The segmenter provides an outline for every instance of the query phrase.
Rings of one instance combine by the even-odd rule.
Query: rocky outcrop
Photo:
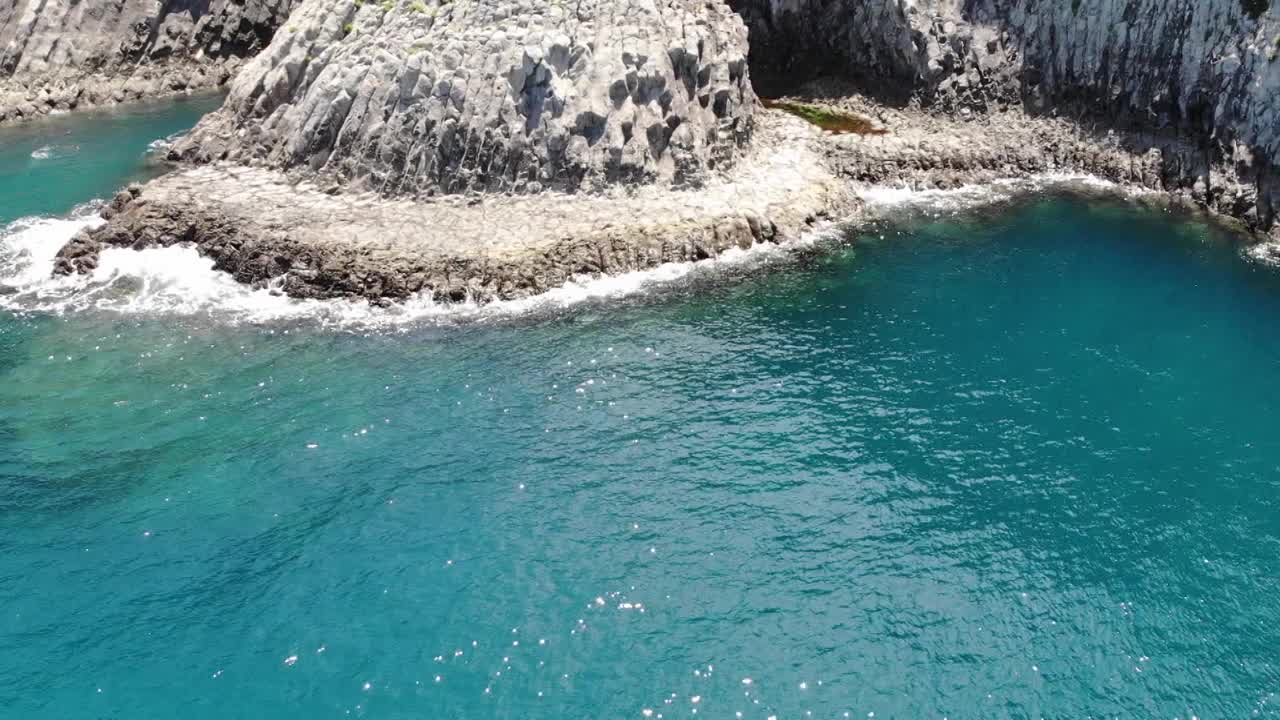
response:
[[[977,116],[1007,108],[1021,108],[1033,114],[1071,116],[1087,127],[1119,132],[1135,154],[1155,151],[1169,187],[1191,193],[1205,206],[1237,216],[1255,228],[1272,228],[1280,201],[1280,60],[1280,20],[1262,2],[1230,0],[731,0],[751,23],[753,73],[779,75],[793,88],[818,75],[837,75],[853,82],[860,91],[899,105],[913,102],[936,113]]]
[[[596,189],[616,183],[697,186],[714,170],[727,166],[750,136],[755,100],[748,77],[746,28],[724,3],[701,0],[512,0],[501,2],[474,0],[305,0],[269,48],[242,70],[223,109],[207,118],[174,150],[175,157],[200,161],[225,160],[289,171],[339,186],[368,189],[388,196]]]
[[[311,298],[356,297],[381,302],[424,293],[441,300],[516,298],[550,289],[579,274],[612,273],[716,256],[727,249],[789,239],[824,217],[851,210],[854,200],[810,146],[819,133],[801,121],[781,114],[757,128],[758,104],[748,76],[746,27],[726,4],[701,0],[303,0],[267,48],[241,70],[222,109],[206,117],[170,154],[197,165],[116,197],[105,226],[80,234],[58,253],[57,273],[91,271],[102,249],[190,244],[242,282],[275,285],[290,295]]]
[[[676,190],[660,185],[612,187],[603,192],[568,194],[556,192],[476,198],[462,195],[390,199],[368,192],[328,193],[313,183],[289,184],[279,171],[214,164],[178,172],[118,195],[106,212],[109,223],[78,235],[59,252],[56,273],[87,272],[96,267],[100,251],[115,247],[140,249],[188,243],[242,283],[274,286],[292,296],[306,298],[359,298],[381,303],[423,294],[440,301],[516,299],[556,288],[578,275],[610,274],[649,268],[662,263],[707,259],[731,249],[791,240],[820,221],[849,216],[858,207],[850,185],[832,175],[815,149],[818,132],[798,119],[771,112],[758,123],[759,144],[739,158],[730,177],[716,172],[699,190]]]
[[[132,100],[227,83],[238,63],[265,48],[290,11],[296,0],[25,0],[9,0],[0,4],[0,122],[43,114],[49,111]]]

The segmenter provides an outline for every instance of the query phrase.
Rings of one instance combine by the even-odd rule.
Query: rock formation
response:
[[[227,82],[240,61],[264,49],[297,0],[9,0],[0,3],[0,121],[40,115],[54,109],[63,109],[145,98],[193,88],[217,86]]]
[[[270,283],[295,296],[395,299],[422,292],[443,300],[512,298],[544,290],[578,273],[616,272],[708,256],[748,243],[785,241],[824,218],[857,212],[851,188],[882,183],[941,188],[1044,173],[1082,172],[1157,191],[1236,218],[1255,230],[1276,232],[1280,146],[1280,26],[1261,0],[302,0],[268,46],[241,70],[224,105],[174,148],[172,158],[197,164],[116,199],[107,225],[73,239],[58,257],[58,272],[91,270],[101,248],[189,243],[244,282]],[[874,118],[874,134],[832,136],[756,102],[751,75],[768,96],[799,95]]]
[[[207,116],[171,153],[200,165],[116,198],[108,225],[77,237],[58,255],[58,272],[89,271],[103,247],[191,244],[243,282],[278,284],[288,294],[305,297],[361,297],[380,302],[425,292],[440,300],[515,298],[547,290],[580,273],[617,272],[715,256],[728,249],[793,237],[821,217],[851,211],[851,196],[811,150],[816,130],[785,115],[757,124],[758,105],[748,76],[746,28],[726,4],[705,0],[303,0],[266,50],[241,70],[222,109]]]
[[[793,88],[821,74],[848,78],[863,92],[895,104],[915,102],[935,112],[976,115],[1006,108],[1025,109],[1033,114],[1068,115],[1089,126],[1125,134],[1135,155],[1158,152],[1168,187],[1190,191],[1199,202],[1263,229],[1272,226],[1280,200],[1277,171],[1280,161],[1280,18],[1269,12],[1267,0],[729,0],[751,24],[753,74]]]
[[[224,160],[301,170],[388,195],[427,195],[439,192],[573,190],[622,182],[697,185],[709,171],[727,163],[749,137],[755,101],[746,67],[747,34],[740,20],[722,3],[699,0],[382,0],[308,0],[299,7],[272,46],[242,70],[223,109],[206,119],[174,152],[183,159]]]
[[[100,251],[108,247],[146,248],[188,243],[242,283],[273,286],[296,298],[361,298],[380,303],[423,294],[440,301],[515,299],[554,289],[578,275],[610,274],[714,257],[729,249],[790,240],[820,220],[846,217],[857,209],[849,184],[832,176],[812,147],[817,131],[796,118],[771,113],[758,122],[759,145],[740,156],[729,177],[717,172],[698,190],[674,190],[657,184],[614,186],[602,192],[569,194],[550,191],[534,194],[389,199],[369,192],[330,193],[310,182],[288,183],[277,170],[211,165],[174,173],[119,194],[106,211],[107,225],[78,235],[57,254],[57,273],[85,272],[95,269]]]

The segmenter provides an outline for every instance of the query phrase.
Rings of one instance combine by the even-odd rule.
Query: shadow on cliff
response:
[[[756,94],[763,98],[777,98],[800,94],[818,98],[825,97],[830,83],[820,81],[838,78],[842,86],[855,89],[857,93],[891,107],[903,108],[912,101],[920,81],[901,58],[886,58],[888,52],[868,45],[861,51],[837,33],[814,32],[812,16],[790,11],[775,13],[769,0],[728,0],[729,7],[741,17],[748,28],[750,40],[749,54],[750,78]],[[850,62],[851,55],[862,57],[863,62]]]

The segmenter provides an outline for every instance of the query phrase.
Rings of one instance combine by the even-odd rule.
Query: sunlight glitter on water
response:
[[[1280,278],[1201,222],[1076,195],[1013,201],[978,212],[932,210],[884,218],[867,230],[719,283],[691,275],[623,302],[579,302],[568,311],[501,323],[408,324],[389,334],[332,332],[319,321],[234,324],[202,311],[67,309],[3,316],[0,330],[0,576],[0,642],[0,707],[16,717],[371,717],[674,718],[1273,717],[1280,604],[1271,583],[1277,552],[1280,389],[1267,381],[1279,356]],[[79,289],[124,306],[140,287],[162,297],[165,282],[119,260],[114,289]]]

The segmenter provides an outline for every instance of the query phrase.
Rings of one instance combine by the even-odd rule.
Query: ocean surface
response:
[[[234,286],[189,251],[110,251],[95,277],[55,281],[46,276],[56,246],[92,219],[82,204],[152,171],[146,147],[191,123],[202,107],[191,103],[125,116],[73,116],[0,134],[0,325],[0,716],[15,718],[580,718],[806,720],[810,718],[1280,718],[1280,316],[1280,271],[1249,259],[1239,239],[1202,221],[1092,194],[1048,190],[971,208],[953,196],[921,196],[884,207],[884,220],[779,251],[576,286],[545,300],[482,309],[429,306],[383,314],[344,304],[300,303]]]
[[[0,226],[25,216],[61,216],[80,203],[109,197],[130,181],[143,181],[165,170],[160,161],[173,136],[189,129],[203,115],[221,105],[221,94],[202,93],[177,101],[169,100],[123,106],[119,109],[65,114],[37,121],[0,127]]]

